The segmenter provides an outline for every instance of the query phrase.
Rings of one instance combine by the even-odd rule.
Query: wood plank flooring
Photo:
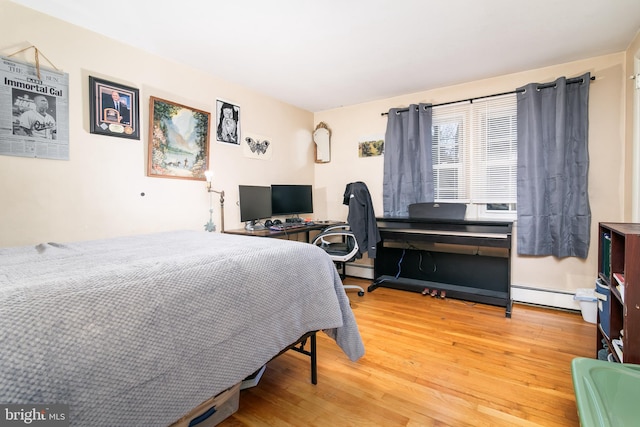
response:
[[[220,426],[563,426],[579,426],[571,377],[570,362],[575,357],[593,357],[595,353],[595,325],[585,322],[580,314],[518,304],[514,304],[512,318],[506,318],[504,308],[449,299],[438,299],[412,292],[380,288],[359,298],[353,290],[348,292],[364,343],[366,355],[357,362],[351,362],[331,339],[318,332],[318,385],[310,384],[308,357],[290,351],[269,363],[258,386],[241,391],[239,410]],[[369,282],[347,279],[366,288]]]

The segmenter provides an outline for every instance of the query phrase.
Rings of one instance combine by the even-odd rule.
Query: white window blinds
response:
[[[516,96],[512,95],[475,100],[471,103],[464,103],[433,107],[433,148],[435,195],[435,201],[451,201],[467,203],[516,203],[517,153]]]
[[[434,107],[432,114],[432,148],[434,183],[434,197],[436,201],[453,201],[468,202],[470,192],[468,187],[469,177],[469,147],[470,111],[467,104],[455,104],[451,105]]]

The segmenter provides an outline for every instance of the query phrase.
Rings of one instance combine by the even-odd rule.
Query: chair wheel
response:
[[[364,292],[362,291],[358,291],[358,296],[362,297],[363,295],[364,297]]]

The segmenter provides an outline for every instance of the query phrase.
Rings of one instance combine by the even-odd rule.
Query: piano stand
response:
[[[382,240],[378,244],[374,268],[375,281],[367,288],[370,293],[379,287],[383,287],[418,292],[422,292],[425,288],[446,291],[447,297],[505,307],[506,317],[511,317],[512,303],[510,293],[511,222],[448,220],[427,220],[403,218],[378,218],[377,222]]]

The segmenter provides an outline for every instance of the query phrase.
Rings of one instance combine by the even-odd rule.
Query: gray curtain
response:
[[[383,200],[384,217],[397,217],[408,216],[408,208],[409,204],[420,202],[433,202],[434,196],[432,149],[432,109],[430,104],[411,104],[408,110],[397,109],[389,109],[384,151]]]
[[[587,178],[589,162],[588,147],[588,101],[590,81],[590,73],[573,80],[569,84],[566,78],[559,78],[551,85],[541,85],[533,83],[517,90],[525,90],[517,95],[518,161],[517,188],[517,233],[518,255],[553,255],[559,257],[587,257],[589,248],[591,215],[588,197]]]

